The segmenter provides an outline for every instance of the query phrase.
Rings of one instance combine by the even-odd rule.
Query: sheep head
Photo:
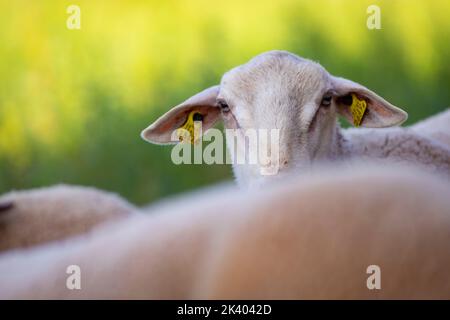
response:
[[[247,148],[245,141],[248,130],[279,129],[277,154],[277,163],[269,162],[255,164],[234,164],[234,170],[238,180],[243,184],[261,180],[261,167],[277,166],[276,172],[288,173],[310,165],[316,161],[329,158],[335,152],[337,135],[337,115],[341,115],[354,125],[364,127],[388,127],[400,124],[407,119],[407,114],[365,87],[349,80],[332,76],[319,64],[284,51],[270,51],[257,56],[245,64],[231,70],[223,75],[220,85],[209,88],[170,110],[142,132],[142,137],[149,142],[163,144],[172,142],[171,133],[184,124],[192,112],[198,113],[203,123],[203,133],[217,121],[222,120],[226,129],[233,129],[239,133],[232,137],[243,141],[243,146]],[[234,154],[236,150],[230,150],[230,155]],[[227,135],[228,147],[231,141]]]

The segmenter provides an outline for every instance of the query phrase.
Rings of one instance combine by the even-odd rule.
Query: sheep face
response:
[[[236,159],[239,152],[247,159],[249,154],[257,153],[258,163],[233,163],[234,172],[241,185],[259,185],[263,182],[279,178],[294,171],[298,171],[316,162],[336,156],[338,152],[338,137],[337,114],[341,115],[357,126],[374,127],[384,127],[396,125],[406,120],[407,115],[404,111],[392,105],[368,89],[354,82],[341,78],[333,77],[319,64],[284,51],[270,51],[254,58],[247,63],[225,73],[219,86],[212,87],[196,95],[172,109],[143,131],[142,138],[154,143],[171,143],[173,131],[181,127],[192,113],[200,114],[204,132],[218,120],[222,120],[227,133],[232,130],[233,134],[227,134],[227,143],[232,158]],[[258,142],[261,134],[268,134],[268,130],[277,130],[277,140],[254,148],[249,141],[249,132],[256,134]],[[260,154],[270,155],[262,160]]]
[[[264,162],[260,161],[257,165],[241,164],[235,164],[234,169],[239,180],[257,185],[266,180],[271,180],[310,165],[313,160],[326,157],[332,148],[336,123],[336,106],[331,102],[333,91],[331,79],[327,71],[318,64],[292,55],[284,52],[271,52],[257,56],[248,63],[231,70],[223,76],[217,98],[225,128],[239,130],[242,134],[236,135],[239,140],[235,145],[244,145],[244,139],[253,129],[257,135],[266,134],[265,130],[279,129],[277,145],[278,156]],[[257,150],[271,155],[274,144],[270,143],[267,150]],[[257,149],[244,150],[240,152],[256,152]],[[229,147],[231,144],[227,135]]]

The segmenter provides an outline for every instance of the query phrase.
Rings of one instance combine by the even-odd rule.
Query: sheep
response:
[[[135,211],[135,207],[113,193],[98,190],[94,188],[64,185],[58,185],[46,188],[42,188],[26,191],[14,191],[0,197],[0,251],[29,247],[51,241],[59,240],[90,231],[96,226],[107,221],[113,221],[130,215]]]
[[[438,114],[414,124],[411,128],[413,130],[418,134],[424,135],[429,137],[444,144],[450,148],[450,109],[448,109]]]
[[[228,149],[232,159],[236,159],[237,154],[252,154],[245,142],[247,131],[253,129],[279,129],[278,151],[274,148],[271,159],[261,160],[257,164],[233,162],[233,171],[239,185],[245,187],[259,186],[265,182],[287,176],[292,172],[303,172],[317,163],[331,161],[345,161],[355,158],[365,161],[369,159],[378,159],[382,161],[402,162],[422,165],[424,169],[450,176],[450,146],[435,141],[431,136],[424,136],[409,128],[394,128],[407,120],[407,113],[358,83],[331,75],[319,64],[284,51],[270,51],[257,56],[244,65],[239,66],[224,74],[219,85],[208,88],[165,113],[141,133],[142,138],[149,142],[157,144],[169,144],[177,141],[176,129],[185,129],[191,120],[190,116],[195,115],[202,125],[202,131],[205,132],[221,119],[226,130],[235,130],[238,134],[226,136]],[[342,130],[336,120],[339,114],[351,123],[364,128]],[[394,127],[381,130],[375,129],[384,127]],[[238,151],[234,150],[237,143]],[[445,126],[442,130],[449,130]]]
[[[92,235],[32,249],[10,252],[0,256],[0,298],[115,299],[119,298],[174,299],[413,299],[450,299],[450,212],[449,183],[436,176],[411,168],[400,167],[384,168],[380,166],[359,164],[353,168],[331,166],[313,169],[306,180],[291,179],[269,185],[265,189],[245,191],[229,187],[189,196],[147,209],[146,214],[133,216],[121,222],[100,227]],[[375,265],[381,269],[381,288],[368,290],[370,268]],[[80,290],[67,288],[66,283],[72,275],[70,265],[80,266]]]

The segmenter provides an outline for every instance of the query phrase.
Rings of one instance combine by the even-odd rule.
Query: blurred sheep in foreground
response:
[[[186,299],[192,298],[273,299],[379,299],[450,298],[450,185],[445,181],[416,169],[400,167],[385,168],[371,165],[359,165],[352,168],[330,167],[260,190],[244,191],[231,188],[212,188],[146,209],[147,214],[131,216],[125,220],[100,227],[89,235],[32,249],[10,251],[0,256],[0,298],[113,298]],[[69,290],[66,286],[66,270],[72,264],[81,268],[81,290]],[[365,284],[369,275],[365,272],[370,265],[378,265],[381,271],[381,290],[369,290]]]
[[[90,231],[96,226],[104,222],[128,216],[136,208],[123,199],[112,193],[98,190],[94,188],[63,185],[24,191],[14,191],[0,196],[0,251],[23,247],[27,247],[50,241],[59,240]]]

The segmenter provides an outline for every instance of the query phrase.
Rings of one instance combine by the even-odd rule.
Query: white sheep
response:
[[[210,298],[231,299],[417,299],[450,299],[450,212],[449,183],[414,169],[396,168],[384,168],[359,164],[356,168],[344,169],[333,166],[315,171],[304,181],[294,180],[281,184],[273,184],[265,189],[246,192],[225,188],[182,198],[148,210],[151,214],[134,216],[119,223],[106,225],[96,230],[90,235],[33,249],[9,252],[0,256],[0,298],[96,298],[205,299]],[[80,266],[81,275],[81,290],[69,290],[65,285],[72,275],[65,272],[72,265]],[[369,290],[367,268],[373,265],[380,266],[381,289]]]
[[[249,129],[280,129],[278,157],[274,157],[275,161],[262,161],[258,164],[238,164],[234,160],[233,167],[238,183],[244,186],[258,184],[274,176],[260,175],[265,171],[280,172],[276,177],[287,175],[294,171],[303,171],[313,164],[325,161],[345,160],[357,157],[363,161],[367,158],[398,161],[421,165],[428,170],[450,175],[450,146],[434,140],[429,136],[418,134],[416,130],[406,128],[370,129],[399,125],[407,119],[407,113],[391,104],[365,87],[349,80],[332,76],[319,64],[284,51],[271,51],[259,55],[248,62],[225,73],[219,86],[214,86],[192,97],[169,111],[144,130],[141,135],[147,141],[159,144],[173,143],[172,133],[186,124],[190,115],[197,114],[197,119],[202,121],[204,132],[222,118],[226,129],[236,129],[239,133],[231,139],[237,139],[238,151],[233,150],[236,143],[232,143],[227,134],[227,144],[231,155],[234,159],[237,153],[245,154],[249,152],[245,145],[246,133]],[[351,123],[365,128],[342,130],[336,120],[339,114]],[[447,136],[450,131],[448,127],[444,128]]]
[[[51,186],[53,187],[35,189],[26,191],[14,191],[0,196],[0,251],[32,246],[43,243],[62,239],[89,231],[98,225],[104,222],[128,216],[135,210],[133,206],[115,194],[99,190],[94,188],[64,185]]]
[[[413,130],[418,134],[426,136],[431,138],[444,144],[450,148],[450,109],[445,110],[445,111],[414,124],[411,128]]]

